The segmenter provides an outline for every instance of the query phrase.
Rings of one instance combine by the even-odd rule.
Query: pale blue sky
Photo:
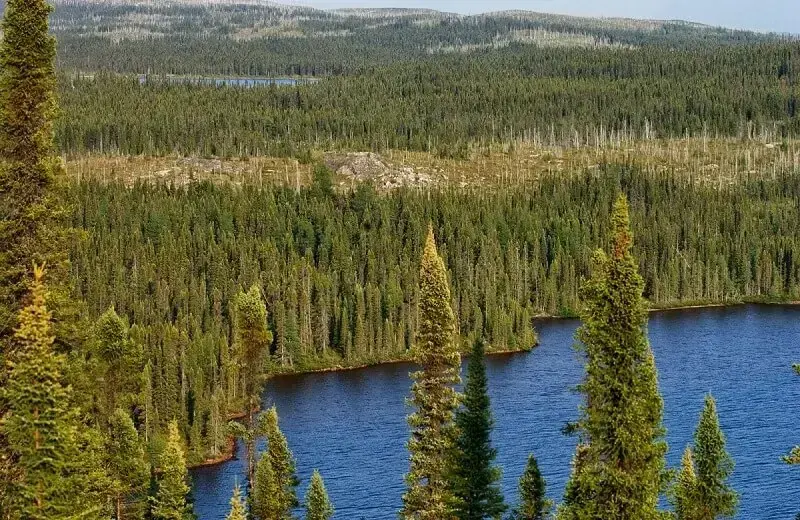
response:
[[[297,2],[322,8],[345,7],[424,7],[453,12],[471,13],[511,9],[521,9],[544,12],[596,16],[618,16],[640,18],[671,19],[681,19],[723,26],[767,31],[788,32],[800,34],[800,0],[301,0]]]

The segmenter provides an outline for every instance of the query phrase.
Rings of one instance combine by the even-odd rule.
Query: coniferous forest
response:
[[[6,0],[0,57],[0,519],[194,519],[190,467],[227,461],[243,445],[246,470],[231,495],[228,520],[331,520],[337,507],[319,470],[302,486],[297,462],[281,425],[292,419],[261,399],[266,382],[279,375],[355,368],[400,360],[416,365],[409,378],[408,460],[400,519],[710,520],[735,517],[741,498],[730,482],[735,466],[710,392],[679,467],[668,468],[664,408],[654,356],[647,335],[648,309],[800,301],[800,41],[796,36],[717,28],[688,22],[582,18],[515,11],[472,16],[413,9],[318,9],[253,2],[124,2]],[[576,340],[586,373],[577,390],[583,402],[564,431],[578,440],[563,498],[548,490],[534,452],[527,458],[517,497],[502,496],[485,355],[532,351],[539,343],[534,320],[544,317],[579,318]],[[173,176],[162,161],[212,164],[211,172]],[[789,465],[800,462],[796,439],[782,439]],[[470,357],[462,378],[462,354]]]

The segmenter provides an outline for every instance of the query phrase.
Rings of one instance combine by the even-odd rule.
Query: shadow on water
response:
[[[739,306],[735,307],[664,311],[650,315],[649,334],[658,365],[669,445],[668,464],[675,468],[685,445],[690,442],[705,395],[709,390],[717,397],[721,423],[728,438],[728,447],[736,462],[733,485],[741,494],[740,519],[791,519],[800,508],[800,474],[779,460],[800,438],[797,419],[800,400],[800,384],[790,367],[800,356],[800,308],[788,306]],[[320,469],[337,510],[335,519],[394,519],[401,504],[407,460],[405,445],[408,434],[405,399],[409,393],[411,364],[393,364],[352,371],[281,377],[271,381],[264,395],[266,405],[276,404],[282,419],[282,427],[296,456],[303,494],[313,468]],[[542,345],[529,354],[493,356],[486,360],[496,424],[493,441],[499,450],[498,461],[503,469],[503,488],[509,503],[517,502],[517,481],[530,451],[535,453],[548,483],[550,497],[560,500],[568,476],[575,440],[560,433],[563,426],[577,417],[580,397],[572,391],[583,375],[583,363],[573,346],[576,320],[541,320],[536,323]],[[193,471],[196,510],[201,520],[224,519],[234,481],[244,482],[244,464],[240,459]]]

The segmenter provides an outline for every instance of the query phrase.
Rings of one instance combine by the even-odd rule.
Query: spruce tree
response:
[[[334,510],[329,498],[322,478],[318,470],[314,470],[306,497],[306,520],[329,520],[333,516]]]
[[[169,423],[167,443],[159,461],[156,495],[152,498],[151,515],[154,520],[189,520],[193,518],[192,509],[187,499],[190,490],[188,473],[181,439],[176,419]]]
[[[699,513],[696,507],[697,501],[697,480],[691,448],[687,446],[684,452],[681,463],[681,468],[675,483],[670,491],[670,500],[674,507],[674,511],[676,520],[694,520],[700,518]]]
[[[531,454],[528,459],[525,470],[519,481],[520,505],[514,510],[513,520],[545,520],[548,516],[552,507],[552,503],[546,496],[546,482],[539,469],[536,458]]]
[[[247,513],[245,501],[243,500],[240,487],[237,484],[234,489],[230,504],[231,508],[225,520],[247,520]]]
[[[282,520],[286,518],[287,513],[282,504],[281,497],[281,487],[275,475],[269,455],[265,452],[259,459],[256,468],[254,480],[251,485],[251,493],[250,497],[251,505],[251,511],[254,517],[260,520]]]
[[[581,289],[584,306],[581,313],[582,325],[577,334],[587,356],[586,377],[580,388],[585,397],[582,416],[577,426],[582,440],[559,517],[563,519],[644,520],[659,518],[658,503],[662,487],[666,446],[662,421],[663,402],[658,389],[656,366],[645,332],[647,309],[642,295],[644,284],[631,251],[633,239],[630,229],[627,199],[621,195],[613,207],[611,249],[608,257],[601,250],[594,254],[592,276]]]
[[[0,433],[5,441],[7,472],[3,477],[2,514],[8,518],[41,519],[102,516],[107,499],[107,477],[101,468],[99,441],[96,434],[81,423],[79,411],[72,405],[71,387],[65,384],[63,374],[65,362],[63,356],[54,352],[51,314],[46,305],[47,291],[43,283],[44,270],[35,268],[29,304],[20,311],[12,348],[5,358],[7,374],[6,384],[0,388]]]
[[[479,338],[474,344],[469,361],[462,408],[457,411],[455,421],[458,433],[453,451],[453,466],[451,479],[457,517],[462,520],[478,520],[499,518],[507,509],[499,485],[501,470],[493,464],[498,451],[491,446],[491,432],[493,424],[485,365],[485,341]]]
[[[130,415],[123,410],[117,409],[112,416],[109,423],[109,430],[105,452],[106,459],[105,464],[108,469],[112,484],[115,516],[116,520],[131,517],[140,517],[140,508],[127,506],[135,506],[134,502],[145,490],[149,481],[149,468],[146,462],[144,450]],[[132,510],[129,515],[128,509]]]
[[[696,474],[696,508],[698,513],[697,520],[714,520],[718,518],[726,518],[735,516],[738,503],[738,495],[729,485],[727,481],[732,473],[734,464],[732,459],[726,450],[724,435],[720,427],[714,398],[710,394],[705,397],[705,405],[701,415],[695,435],[695,444],[694,451]]]
[[[407,418],[412,431],[408,446],[410,454],[410,468],[406,478],[407,490],[403,497],[402,518],[420,520],[445,520],[454,518],[452,495],[447,477],[448,457],[455,438],[453,415],[460,399],[453,385],[460,383],[460,357],[455,341],[455,321],[450,300],[450,290],[444,263],[437,251],[432,228],[429,228],[421,263],[419,294],[419,328],[414,353],[415,359],[422,369],[410,375],[414,381],[409,402],[417,409]]]
[[[277,499],[281,513],[281,519],[293,519],[292,510],[299,505],[296,492],[299,481],[296,475],[296,464],[285,437],[279,428],[277,411],[274,406],[265,413],[266,422],[265,429],[268,446],[267,453],[278,484],[278,490]]]
[[[264,433],[254,419],[254,411],[257,410],[262,383],[262,379],[269,356],[269,346],[272,341],[272,334],[267,327],[267,311],[258,286],[254,284],[248,292],[238,294],[235,304],[235,324],[237,364],[240,368],[242,388],[247,412],[247,425],[243,430],[237,422],[233,427],[237,435],[245,439],[248,467],[248,482],[252,483],[255,470],[255,438]]]

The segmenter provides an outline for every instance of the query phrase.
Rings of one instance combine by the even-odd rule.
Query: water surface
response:
[[[790,364],[800,360],[800,308],[784,306],[739,306],[662,312],[650,316],[649,334],[659,370],[669,444],[668,465],[678,467],[683,449],[691,440],[705,393],[711,391],[717,399],[720,420],[736,463],[732,484],[741,493],[740,519],[792,519],[800,509],[800,467],[788,467],[779,460],[800,438],[800,377],[794,376]],[[266,405],[277,404],[283,430],[297,459],[302,495],[313,468],[321,470],[339,520],[387,520],[397,518],[407,467],[405,415],[411,365],[395,364],[354,371],[276,378],[263,394]],[[583,375],[582,359],[573,351],[575,320],[548,320],[537,322],[541,345],[531,353],[490,357],[487,361],[491,395],[496,424],[493,440],[499,450],[498,463],[503,467],[503,489],[510,504],[517,501],[516,485],[529,452],[535,453],[548,484],[548,494],[559,502],[569,473],[575,440],[560,433],[565,422],[576,420],[580,398],[572,390]],[[201,520],[222,520],[227,513],[230,494],[235,482],[243,483],[244,467],[240,460],[193,471],[196,511]]]

